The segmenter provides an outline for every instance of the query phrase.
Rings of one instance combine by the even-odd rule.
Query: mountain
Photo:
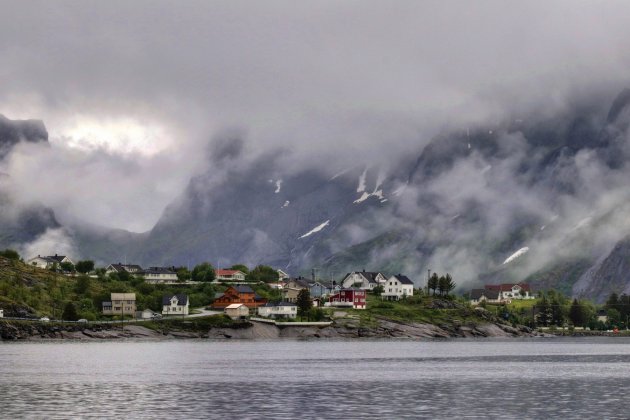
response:
[[[273,265],[295,274],[308,274],[315,267],[321,277],[338,277],[348,270],[364,269],[406,273],[422,286],[428,270],[453,273],[456,282],[466,288],[489,282],[528,281],[537,289],[555,287],[573,295],[593,297],[601,301],[610,291],[630,292],[630,279],[625,276],[628,245],[630,194],[625,186],[630,178],[628,132],[630,120],[630,90],[623,90],[608,106],[593,98],[579,101],[552,115],[532,113],[489,124],[448,129],[427,143],[421,139],[400,153],[397,162],[350,162],[343,168],[328,168],[325,162],[304,161],[285,168],[280,152],[269,152],[250,162],[240,155],[237,138],[227,142],[226,150],[216,150],[208,160],[208,170],[192,179],[186,189],[166,209],[154,228],[143,234],[83,226],[65,227],[83,256],[108,262],[125,260],[143,264],[194,264],[205,260],[222,267],[237,263]],[[50,213],[44,226],[55,226],[54,214]]]
[[[7,246],[29,242],[34,240],[50,228],[54,229],[60,227],[52,210],[42,205],[37,204],[16,209],[10,196],[1,188],[3,183],[10,182],[10,176],[0,172],[0,244]],[[11,120],[0,114],[0,162],[5,158],[19,142],[41,143],[48,144],[48,133],[42,121],[38,120]]]

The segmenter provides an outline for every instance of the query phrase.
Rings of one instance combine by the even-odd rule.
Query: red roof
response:
[[[217,276],[228,276],[233,275],[237,273],[243,273],[238,270],[231,270],[221,269],[217,269],[215,273],[216,273]]]
[[[504,291],[510,291],[516,284],[520,287],[525,291],[530,291],[530,286],[526,283],[503,283],[505,284],[495,285],[486,285],[483,287],[487,290]]]

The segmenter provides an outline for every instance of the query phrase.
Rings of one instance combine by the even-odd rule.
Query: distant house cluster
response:
[[[133,264],[126,264],[119,263],[115,264],[111,264],[106,267],[106,274],[126,272],[135,276],[144,276],[145,282],[153,284],[173,284],[179,281],[176,273],[173,268],[159,267],[151,267],[144,269],[139,265]]]
[[[138,319],[153,319],[163,316],[182,316],[189,315],[189,301],[188,296],[184,294],[170,295],[163,296],[162,301],[162,312],[159,314],[149,309],[142,311],[137,311],[136,300],[136,293],[110,293],[110,301],[106,301],[102,302],[102,311],[103,315],[117,316],[134,316]]]
[[[503,283],[505,284],[493,285],[485,285],[483,289],[473,289],[470,293],[470,304],[477,305],[483,302],[499,304],[507,303],[511,303],[512,300],[534,299],[535,297],[527,283]]]

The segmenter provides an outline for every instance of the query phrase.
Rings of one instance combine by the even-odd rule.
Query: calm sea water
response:
[[[209,418],[320,418],[335,419],[370,418],[630,418],[630,339],[538,339],[499,341],[229,341],[107,342],[0,343],[0,418],[74,418],[97,417],[186,419]]]

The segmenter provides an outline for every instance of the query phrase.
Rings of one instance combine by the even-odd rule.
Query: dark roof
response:
[[[55,254],[54,256],[48,256],[45,258],[58,262],[62,262],[63,259],[67,257]]]
[[[401,284],[414,285],[413,281],[411,281],[407,276],[400,274],[398,274],[394,276]]]
[[[285,282],[287,283],[292,282],[296,283],[299,287],[305,288],[309,288],[309,284],[308,280],[302,277],[297,277],[299,278],[292,278]]]
[[[351,272],[346,274],[343,279],[342,282],[349,276],[352,274],[359,274],[363,276],[370,283],[377,283],[376,277],[380,274],[382,275],[382,273],[378,272],[377,272],[355,271],[357,272]]]
[[[141,271],[142,267],[138,265],[132,264],[123,264],[119,263],[117,264],[109,264],[118,272],[125,270],[123,271],[128,271],[132,269],[137,271]]]
[[[269,307],[286,306],[298,306],[294,303],[288,302],[278,302],[276,303],[268,302],[261,306],[265,307]]]
[[[238,285],[234,287],[236,289],[238,293],[254,293],[253,289],[250,286],[246,285]]]
[[[187,304],[188,300],[188,296],[184,294],[178,294],[174,296],[177,297],[178,302],[177,306],[184,306]],[[174,295],[165,295],[162,300],[162,304],[165,305],[170,305],[170,302],[173,297],[173,296]]]
[[[499,290],[483,289],[473,289],[470,294],[470,298],[473,299],[477,300],[484,296],[488,299],[498,299],[499,295]]]
[[[168,268],[162,267],[148,267],[150,268],[144,270],[140,273],[139,274],[176,274],[176,273]]]

